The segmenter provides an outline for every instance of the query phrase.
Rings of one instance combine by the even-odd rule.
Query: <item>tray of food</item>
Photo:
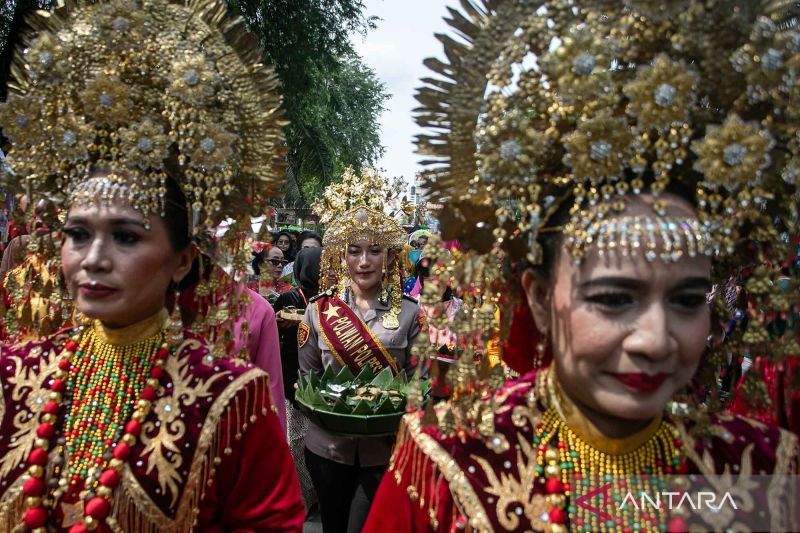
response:
[[[333,433],[350,436],[371,436],[392,435],[397,431],[401,418],[405,413],[409,394],[419,394],[422,400],[427,398],[429,391],[428,381],[416,382],[409,382],[403,372],[394,377],[391,369],[387,368],[375,375],[370,368],[365,368],[355,377],[346,366],[337,373],[329,365],[321,376],[311,373],[306,377],[300,376],[296,393],[296,399],[301,409],[316,425]]]

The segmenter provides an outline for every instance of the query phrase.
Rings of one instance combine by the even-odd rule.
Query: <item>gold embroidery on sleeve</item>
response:
[[[492,531],[491,524],[481,502],[474,489],[457,463],[438,442],[429,435],[421,431],[419,419],[414,413],[404,416],[405,421],[408,426],[408,432],[424,455],[434,462],[436,468],[444,477],[447,482],[455,503],[469,520],[469,526],[479,533]],[[418,468],[419,471],[424,472],[425,468]]]
[[[179,495],[179,486],[182,480],[179,470],[183,464],[182,452],[176,444],[185,436],[186,428],[180,416],[181,410],[196,403],[198,399],[205,398],[211,395],[210,388],[217,381],[228,375],[230,372],[217,372],[207,381],[198,380],[192,383],[195,378],[189,372],[189,355],[192,351],[200,348],[201,343],[193,338],[184,342],[179,349],[176,356],[168,359],[165,370],[172,380],[172,394],[161,397],[156,403],[154,409],[159,423],[157,427],[151,420],[143,425],[142,441],[145,446],[142,456],[147,456],[147,474],[156,469],[161,490],[169,493],[172,497],[171,504],[174,505]]]
[[[153,533],[168,531],[177,533],[190,531],[199,512],[198,507],[221,459],[220,455],[226,452],[220,447],[224,441],[232,437],[229,433],[231,428],[222,428],[224,416],[232,416],[240,421],[252,423],[259,417],[267,415],[269,409],[258,401],[269,397],[269,384],[262,370],[254,368],[232,381],[210,406],[203,426],[185,485],[177,505],[172,506],[175,511],[174,517],[166,515],[153,501],[140,484],[128,466],[124,467],[122,489],[115,496],[115,514],[124,531],[136,531],[140,533]],[[243,407],[236,408],[234,400],[246,387],[252,387],[252,401],[245,402]],[[244,427],[236,427],[235,431],[244,431]]]
[[[0,460],[0,478],[4,478],[13,470],[23,463],[31,449],[36,438],[35,430],[39,422],[39,413],[47,401],[48,390],[44,386],[46,382],[57,369],[57,358],[54,349],[42,354],[42,348],[37,346],[32,349],[27,356],[38,358],[39,362],[36,367],[25,367],[23,358],[14,356],[7,357],[5,361],[15,367],[12,371],[13,377],[8,377],[8,382],[11,389],[11,403],[21,406],[12,421],[15,430],[12,436],[8,451]]]
[[[798,518],[797,503],[800,496],[797,492],[798,461],[800,461],[800,450],[797,436],[789,432],[781,430],[779,434],[779,441],[776,448],[776,459],[775,466],[767,492],[767,500],[769,505],[771,519],[770,530],[775,531],[796,531],[800,525],[794,521]]]

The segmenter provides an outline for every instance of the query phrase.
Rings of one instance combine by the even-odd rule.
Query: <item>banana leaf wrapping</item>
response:
[[[296,398],[301,410],[313,423],[326,430],[337,434],[351,436],[371,436],[392,435],[397,431],[401,418],[406,411],[407,396],[410,385],[404,373],[393,376],[390,368],[386,368],[376,375],[368,366],[356,376],[345,366],[337,374],[329,365],[320,377],[312,372],[307,377],[299,376]],[[423,398],[427,398],[429,391],[429,383],[425,381],[421,383]]]

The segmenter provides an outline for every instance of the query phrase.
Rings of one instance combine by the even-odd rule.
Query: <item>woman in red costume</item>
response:
[[[405,417],[388,472],[376,496],[365,531],[585,531],[798,530],[798,436],[724,411],[717,378],[729,350],[766,351],[776,360],[798,352],[796,323],[779,334],[768,329],[770,315],[796,309],[798,294],[782,292],[775,280],[792,259],[791,235],[797,235],[797,119],[788,106],[800,53],[798,32],[783,22],[790,16],[790,2],[736,4],[689,0],[668,3],[587,1],[578,3],[501,1],[472,5],[451,19],[463,41],[445,40],[450,65],[428,61],[440,76],[421,91],[420,124],[449,126],[437,136],[421,137],[421,151],[439,165],[427,175],[432,201],[446,205],[441,214],[443,238],[458,238],[469,252],[448,270],[466,296],[459,338],[480,347],[491,325],[491,302],[520,307],[508,345],[534,369],[509,384],[463,358],[452,371],[454,388],[452,401]],[[718,344],[709,342],[725,308],[716,288],[752,261],[781,267],[754,270],[744,286],[755,302],[746,329]],[[499,283],[492,245],[499,241],[509,258],[509,284]]]
[[[237,23],[226,19],[225,4],[207,1],[176,4],[163,0],[137,3],[117,0],[63,8],[30,21],[35,32],[19,62],[17,89],[0,110],[4,130],[14,145],[8,162],[36,194],[60,195],[66,215],[60,259],[66,286],[82,318],[81,325],[32,342],[2,347],[0,362],[0,531],[49,531],[300,531],[305,514],[289,452],[270,392],[268,375],[230,354],[232,325],[245,301],[232,300],[242,292],[210,281],[220,276],[190,276],[201,280],[195,292],[213,303],[189,331],[183,327],[177,305],[170,316],[165,306],[196,264],[198,246],[211,254],[202,239],[220,220],[247,215],[247,196],[276,183],[271,171],[280,126],[275,112],[279,102],[269,70],[256,64],[258,53],[237,48],[245,35]],[[215,247],[243,273],[247,261],[244,242],[234,230]]]

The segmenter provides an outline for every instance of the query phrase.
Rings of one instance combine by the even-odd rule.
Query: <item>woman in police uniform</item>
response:
[[[331,270],[336,271],[337,285],[328,287],[310,301],[298,330],[298,352],[301,374],[322,373],[327,365],[337,372],[345,365],[356,375],[369,365],[375,373],[389,366],[395,374],[401,372],[412,373],[411,347],[420,330],[420,308],[416,301],[402,294],[402,262],[399,253],[405,242],[405,232],[386,210],[386,198],[391,196],[391,187],[377,173],[367,168],[360,178],[351,171],[346,172],[342,183],[331,186],[317,207],[324,221],[330,221],[324,240],[321,285],[325,286]],[[332,434],[311,423],[306,438],[306,463],[319,499],[324,532],[331,533],[349,531],[360,531],[379,482],[387,467],[394,437],[347,437]]]

